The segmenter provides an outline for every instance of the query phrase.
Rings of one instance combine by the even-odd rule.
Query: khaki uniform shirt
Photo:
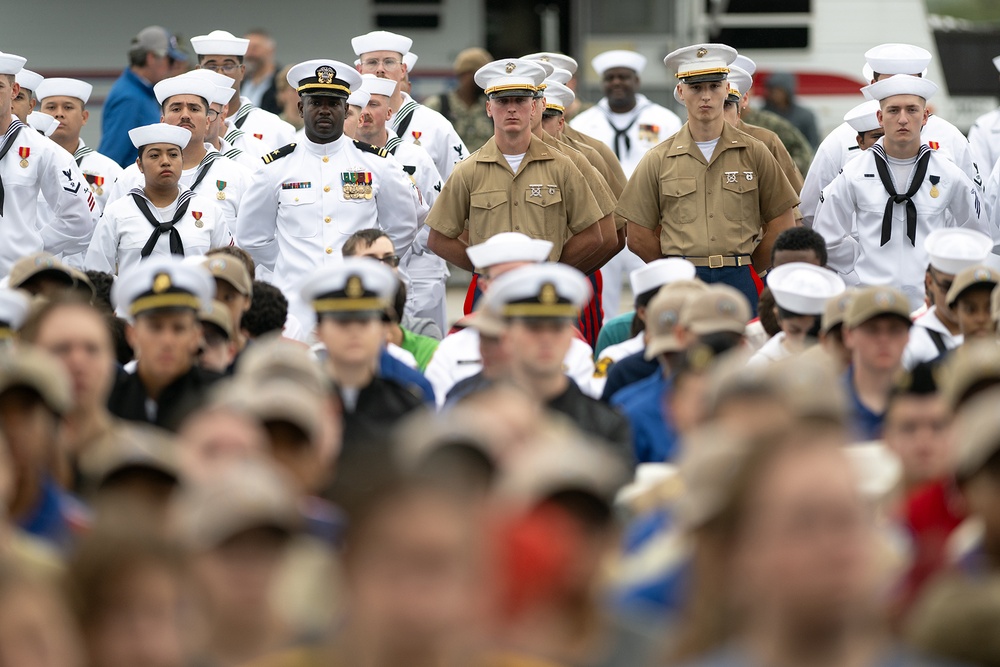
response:
[[[619,180],[618,174],[612,168],[598,150],[583,142],[565,135],[560,138],[561,143],[579,151],[593,166],[600,174],[617,200],[621,194],[628,179]],[[617,168],[620,172],[620,163]]]
[[[479,151],[457,164],[438,196],[426,221],[429,227],[450,238],[457,238],[467,230],[469,246],[481,243],[500,232],[521,232],[533,238],[551,240],[554,245],[549,259],[556,261],[560,258],[563,246],[570,237],[583,231],[603,217],[599,206],[584,177],[569,159],[532,135],[528,149],[515,175],[492,137]]]
[[[616,180],[624,187],[628,180],[619,160],[612,149],[605,143],[572,127],[567,121],[563,127],[563,139],[572,142],[579,142],[587,145],[596,150],[608,165]]]
[[[703,257],[714,255],[750,255],[759,243],[763,225],[797,204],[798,199],[777,163],[763,144],[726,123],[711,159],[707,164],[686,123],[679,132],[648,152],[640,163],[625,189],[616,212],[634,223],[651,230],[659,227],[661,248],[664,255]]]
[[[611,192],[607,183],[598,171],[586,158],[581,152],[556,139],[543,131],[542,141],[546,144],[572,160],[574,164],[584,177],[594,195],[602,214],[606,216],[613,213],[617,204],[617,198]]]
[[[741,118],[736,125],[737,129],[748,134],[762,142],[768,149],[777,161],[783,172],[797,194],[801,193],[804,180],[801,172],[778,136],[773,131],[745,123]]]

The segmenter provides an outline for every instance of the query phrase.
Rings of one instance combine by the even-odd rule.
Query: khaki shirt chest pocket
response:
[[[751,172],[739,172],[735,182],[724,182],[722,186],[723,212],[726,218],[733,221],[753,222],[759,220],[760,212],[756,174]],[[750,179],[746,178],[749,173]]]
[[[492,190],[470,193],[469,225],[470,242],[481,242],[500,232],[514,231],[510,226],[510,217],[508,211],[508,194],[506,190]]]
[[[661,179],[661,194],[663,201],[662,220],[667,223],[689,224],[695,222],[698,216],[698,204],[697,179],[693,177],[676,177]]]
[[[322,224],[322,218],[319,212],[315,208],[319,198],[317,190],[313,188],[302,188],[300,189],[281,189],[278,194],[278,205],[277,227],[283,233],[291,237],[302,238],[316,237]]]
[[[529,186],[524,193],[523,225],[521,230],[515,229],[519,224],[518,216],[516,210],[514,217],[515,231],[522,231],[533,238],[546,239],[558,244],[562,243],[567,233],[568,226],[561,191],[558,186],[541,185],[533,187]]]

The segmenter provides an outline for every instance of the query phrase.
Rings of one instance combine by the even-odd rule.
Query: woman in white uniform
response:
[[[144,185],[133,189],[125,196],[108,204],[95,230],[85,260],[86,269],[114,273],[125,273],[149,256],[179,255],[183,256],[204,255],[210,248],[232,245],[233,238],[227,224],[218,216],[215,202],[179,186],[183,165],[182,150],[190,139],[191,133],[185,128],[159,123],[133,129],[128,134],[139,151],[137,165],[144,178]]]

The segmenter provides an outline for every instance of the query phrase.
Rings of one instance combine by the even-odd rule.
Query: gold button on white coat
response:
[[[329,192],[330,190],[330,186],[324,186],[324,192]]]
[[[324,156],[322,159],[322,160],[324,163],[328,163],[329,162],[329,158],[328,156]]]
[[[326,254],[332,254],[333,250],[331,247],[327,247],[325,250]]]
[[[331,222],[331,217],[327,216],[325,217],[324,218],[324,222],[328,223]]]

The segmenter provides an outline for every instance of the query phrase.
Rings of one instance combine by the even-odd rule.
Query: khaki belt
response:
[[[688,260],[696,267],[713,269],[727,267],[737,267],[748,266],[752,264],[752,259],[750,255],[739,255],[733,256],[713,255],[706,257],[702,257],[680,256],[684,259]]]

